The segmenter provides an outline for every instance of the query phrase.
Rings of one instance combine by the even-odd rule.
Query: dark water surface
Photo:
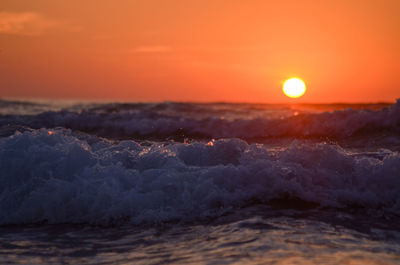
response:
[[[166,224],[155,226],[137,227],[130,225],[123,225],[116,227],[97,227],[85,225],[32,225],[4,227],[0,229],[1,248],[0,255],[0,263],[35,264],[191,264],[312,264],[398,264],[400,260],[400,231],[397,219],[383,221],[358,214],[340,213],[330,211],[310,210],[303,212],[296,210],[274,210],[261,206],[254,206],[234,214],[221,217],[216,220],[192,224]]]
[[[123,103],[32,102],[0,100],[0,264],[9,264],[289,264],[400,264],[400,101],[394,104],[266,105],[268,104]]]

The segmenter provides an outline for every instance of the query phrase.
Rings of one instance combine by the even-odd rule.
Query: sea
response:
[[[394,103],[358,104],[279,104],[158,102],[154,103],[23,100],[0,99],[0,264],[400,264],[400,100]]]

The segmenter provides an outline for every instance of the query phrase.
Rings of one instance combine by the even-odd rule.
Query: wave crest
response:
[[[249,109],[236,110],[231,106],[221,109],[205,108],[200,105],[171,103],[173,107],[167,104],[161,104],[153,106],[149,104],[119,104],[103,105],[79,111],[50,111],[35,115],[0,115],[0,130],[4,136],[9,131],[14,132],[17,125],[36,129],[62,127],[94,134],[108,138],[125,139],[129,138],[161,140],[170,139],[181,140],[185,139],[238,138],[249,140],[288,137],[300,138],[317,137],[339,139],[360,135],[391,135],[400,136],[400,99],[394,104],[381,110],[349,109],[320,113],[302,113],[296,116],[292,116],[292,111],[288,109],[278,111],[273,115],[265,111],[248,114]]]
[[[295,140],[288,148],[272,150],[261,144],[249,144],[239,139],[218,140],[211,142],[194,142],[190,144],[168,142],[160,143],[125,141],[115,143],[93,136],[79,136],[66,129],[50,130],[41,129],[22,133],[0,139],[0,224],[14,224],[46,222],[53,223],[79,223],[108,224],[118,219],[136,223],[154,223],[175,220],[193,220],[216,216],[237,207],[243,207],[255,202],[265,204],[277,199],[296,198],[325,207],[347,208],[355,206],[378,210],[388,213],[400,214],[400,199],[398,195],[400,188],[400,153],[382,149],[374,153],[351,153],[338,146],[322,143],[313,145]]]

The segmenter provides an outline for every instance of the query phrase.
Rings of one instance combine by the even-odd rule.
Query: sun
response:
[[[291,98],[297,98],[303,96],[306,90],[306,88],[305,84],[301,79],[297,78],[291,78],[287,80],[286,80],[283,85],[283,91],[285,95]]]

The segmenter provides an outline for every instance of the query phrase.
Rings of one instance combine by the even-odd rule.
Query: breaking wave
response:
[[[313,137],[326,137],[334,139],[341,139],[352,136],[381,134],[400,135],[400,99],[394,105],[378,110],[356,109],[351,108],[329,112],[319,112],[295,111],[291,108],[279,106],[272,110],[251,105],[217,104],[166,103],[154,104],[101,104],[79,109],[66,109],[58,111],[46,111],[39,114],[29,115],[0,115],[0,135],[8,136],[17,131],[23,131],[32,129],[61,127],[93,134],[107,138],[122,139],[150,139],[154,140],[183,139],[239,138],[245,140],[286,137],[302,138]]]
[[[356,207],[388,213],[400,214],[400,154],[384,149],[371,153],[356,153],[347,151],[338,146],[324,143],[312,144],[296,140],[288,148],[270,149],[260,144],[249,144],[239,139],[225,139],[207,142],[198,141],[190,143],[135,141],[129,140],[114,142],[94,136],[76,133],[66,129],[47,130],[38,129],[0,138],[0,224],[47,223],[76,223],[109,224],[120,220],[137,224],[162,222],[174,220],[199,220],[220,215],[235,208],[245,207],[254,203],[268,205],[279,199],[296,199],[323,207],[345,208]],[[372,124],[380,118],[380,122],[392,128],[399,123],[394,114],[399,112],[399,102],[397,105],[379,112],[368,114],[376,117],[368,118],[365,112],[346,111],[300,118],[314,122],[323,118],[331,120],[316,128],[308,124],[309,130],[326,131],[335,119],[343,125],[358,122],[358,127]],[[86,114],[46,113],[63,117],[85,117]],[[99,124],[86,116],[86,124]],[[91,116],[96,120],[101,114]],[[227,134],[236,132],[220,130]],[[143,125],[140,132],[145,132]],[[119,122],[114,120],[113,126]],[[219,130],[213,130],[214,135]]]

